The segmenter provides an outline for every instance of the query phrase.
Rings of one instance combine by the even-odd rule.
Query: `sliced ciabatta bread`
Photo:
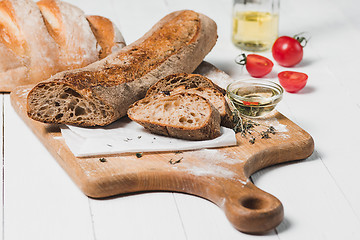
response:
[[[155,98],[150,97],[142,99],[133,104],[128,111],[129,118],[138,123],[150,131],[157,134],[178,138],[193,140],[201,140],[212,139],[220,136],[220,114],[210,102],[204,98],[196,94],[184,93],[179,93],[174,95]]]
[[[38,84],[31,90],[28,96],[27,108],[28,116],[36,120],[49,123],[59,123],[85,126],[106,125],[126,115],[128,107],[136,101],[144,97],[148,88],[158,80],[168,75],[181,72],[191,73],[198,66],[206,55],[216,43],[217,37],[216,23],[205,15],[188,10],[171,13],[158,22],[153,28],[140,39],[103,59],[86,67],[80,69],[58,73],[49,79]]]
[[[186,89],[184,84],[170,91],[170,95],[179,93],[183,92],[200,95],[201,96],[210,101],[215,108],[219,111],[221,118],[221,125],[226,126],[224,127],[232,128],[233,126],[233,118],[232,113],[224,96],[220,91],[214,88],[207,87],[193,88]]]
[[[177,74],[173,74],[165,77],[156,82],[155,84],[150,87],[146,94],[146,97],[153,96],[161,92],[166,93],[180,86],[185,86],[185,89],[202,87],[203,88],[215,88],[221,92],[223,94],[225,94],[225,90],[221,88],[215,84],[209,79],[203,76],[198,74],[179,73]]]

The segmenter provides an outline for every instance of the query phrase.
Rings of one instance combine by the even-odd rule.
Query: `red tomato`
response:
[[[303,56],[303,47],[299,41],[293,38],[286,36],[282,36],[277,39],[273,45],[272,49],[272,53],[273,57],[278,64],[285,67],[289,67],[293,66],[297,64],[302,60]]]
[[[249,73],[252,77],[262,77],[270,73],[273,67],[273,62],[267,58],[260,55],[254,54],[248,54],[246,58],[246,68]]]
[[[299,91],[304,88],[307,82],[308,76],[307,74],[299,72],[291,71],[283,71],[278,74],[279,81],[282,86],[287,92],[291,93],[295,93]]]

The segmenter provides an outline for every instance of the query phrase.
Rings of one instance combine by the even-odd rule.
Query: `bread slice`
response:
[[[92,31],[83,11],[72,4],[58,0],[40,0],[37,4],[41,12],[48,31],[52,37],[59,46],[60,55],[59,56],[59,61],[62,70],[73,69],[83,67],[98,60],[99,61],[97,45],[97,41]]]
[[[198,74],[179,73],[177,74],[173,74],[161,79],[154,84],[154,85],[150,87],[146,94],[146,97],[153,96],[161,92],[167,93],[167,92],[171,91],[177,87],[180,86],[185,86],[185,89],[202,87],[200,88],[214,88],[218,90],[223,94],[227,93],[226,92],[225,90],[215,84],[209,79],[203,76]]]
[[[190,140],[201,140],[212,139],[220,136],[220,114],[211,103],[199,95],[187,93],[179,93],[174,95],[157,98],[145,98],[135,103],[129,108],[128,113],[129,118],[138,123],[150,131],[157,134],[178,138]]]
[[[58,73],[49,79],[38,84],[28,93],[27,112],[32,119],[48,123],[59,123],[86,126],[106,125],[126,115],[128,107],[136,101],[144,97],[148,88],[158,80],[168,75],[183,72],[190,73],[199,65],[205,56],[215,44],[217,39],[216,23],[204,15],[188,10],[171,13],[158,22],[153,28],[140,39],[103,59],[84,68]]]
[[[219,111],[221,118],[221,125],[229,128],[233,128],[234,123],[233,122],[233,118],[232,113],[224,96],[221,92],[214,88],[207,87],[193,88],[185,89],[185,85],[181,85],[170,92],[170,96],[171,95],[183,92],[194,94],[196,94],[206,99],[211,102],[212,105]]]
[[[106,18],[101,16],[92,15],[86,17],[90,25],[92,31],[97,40],[98,44],[101,48],[99,52],[99,57],[100,59],[104,58],[110,54],[117,51],[122,48],[126,46],[125,40],[122,35],[113,22]]]

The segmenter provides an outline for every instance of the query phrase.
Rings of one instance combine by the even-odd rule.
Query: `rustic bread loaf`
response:
[[[1,75],[9,75],[10,77],[1,78],[0,81],[1,90],[11,89],[14,85],[16,86],[25,82],[23,79],[36,79],[41,80],[46,78],[53,74],[58,65],[58,46],[47,31],[41,14],[35,2],[28,0],[4,0],[0,2],[0,42],[6,46],[18,59],[19,57],[26,68],[26,71],[13,71],[19,67],[9,69]],[[7,56],[2,55],[0,58],[7,58]],[[16,74],[21,74],[20,76]]]
[[[169,96],[165,96],[158,98],[149,97],[140,100],[135,103],[129,108],[128,113],[129,118],[138,123],[150,131],[157,134],[178,138],[192,140],[201,140],[212,139],[220,136],[220,114],[210,102],[204,98],[196,94],[184,93],[184,92]]]
[[[179,93],[184,92],[194,94],[196,94],[206,99],[219,111],[221,118],[221,125],[230,128],[234,127],[233,126],[233,120],[232,113],[225,98],[223,94],[215,88],[206,87],[192,88],[186,89],[185,85],[182,85],[170,91],[170,95]]]
[[[27,108],[28,116],[36,120],[49,123],[60,123],[84,126],[107,125],[125,115],[129,106],[136,101],[144,97],[148,88],[158,80],[170,74],[183,72],[188,73],[194,71],[215,44],[217,39],[216,23],[204,15],[188,10],[171,13],[158,22],[155,26],[140,39],[106,58],[81,69],[58,73],[49,79],[38,84],[31,90],[28,96]]]
[[[42,0],[36,3],[31,0],[2,0],[0,3],[0,52],[5,54],[0,54],[0,91],[10,91],[18,86],[28,84],[34,84],[48,78],[52,75],[60,71],[85,66],[114,51],[123,46],[123,39],[120,33],[115,26],[103,19],[98,21],[92,19],[88,21],[83,12],[73,5],[57,0]],[[104,41],[105,36],[110,40]]]
[[[202,87],[203,88],[215,88],[221,92],[223,94],[225,94],[225,90],[215,84],[209,79],[201,75],[197,74],[177,73],[179,74],[173,74],[165,77],[156,82],[153,86],[150,87],[146,94],[146,97],[152,96],[157,94],[160,92],[165,92],[171,91],[177,87],[180,86],[185,86],[185,89]]]

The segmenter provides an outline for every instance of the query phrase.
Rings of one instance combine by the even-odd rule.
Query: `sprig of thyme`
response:
[[[254,144],[256,140],[256,138],[254,135],[255,133],[261,137],[261,139],[267,139],[271,138],[270,134],[276,135],[276,129],[272,126],[266,126],[253,121],[249,119],[244,118],[241,116],[239,111],[234,107],[233,110],[233,114],[234,126],[233,131],[234,129],[235,133],[240,133],[242,137],[247,138],[248,134],[250,136],[249,143]],[[266,127],[266,130],[262,131],[261,132],[257,131],[256,127]]]

